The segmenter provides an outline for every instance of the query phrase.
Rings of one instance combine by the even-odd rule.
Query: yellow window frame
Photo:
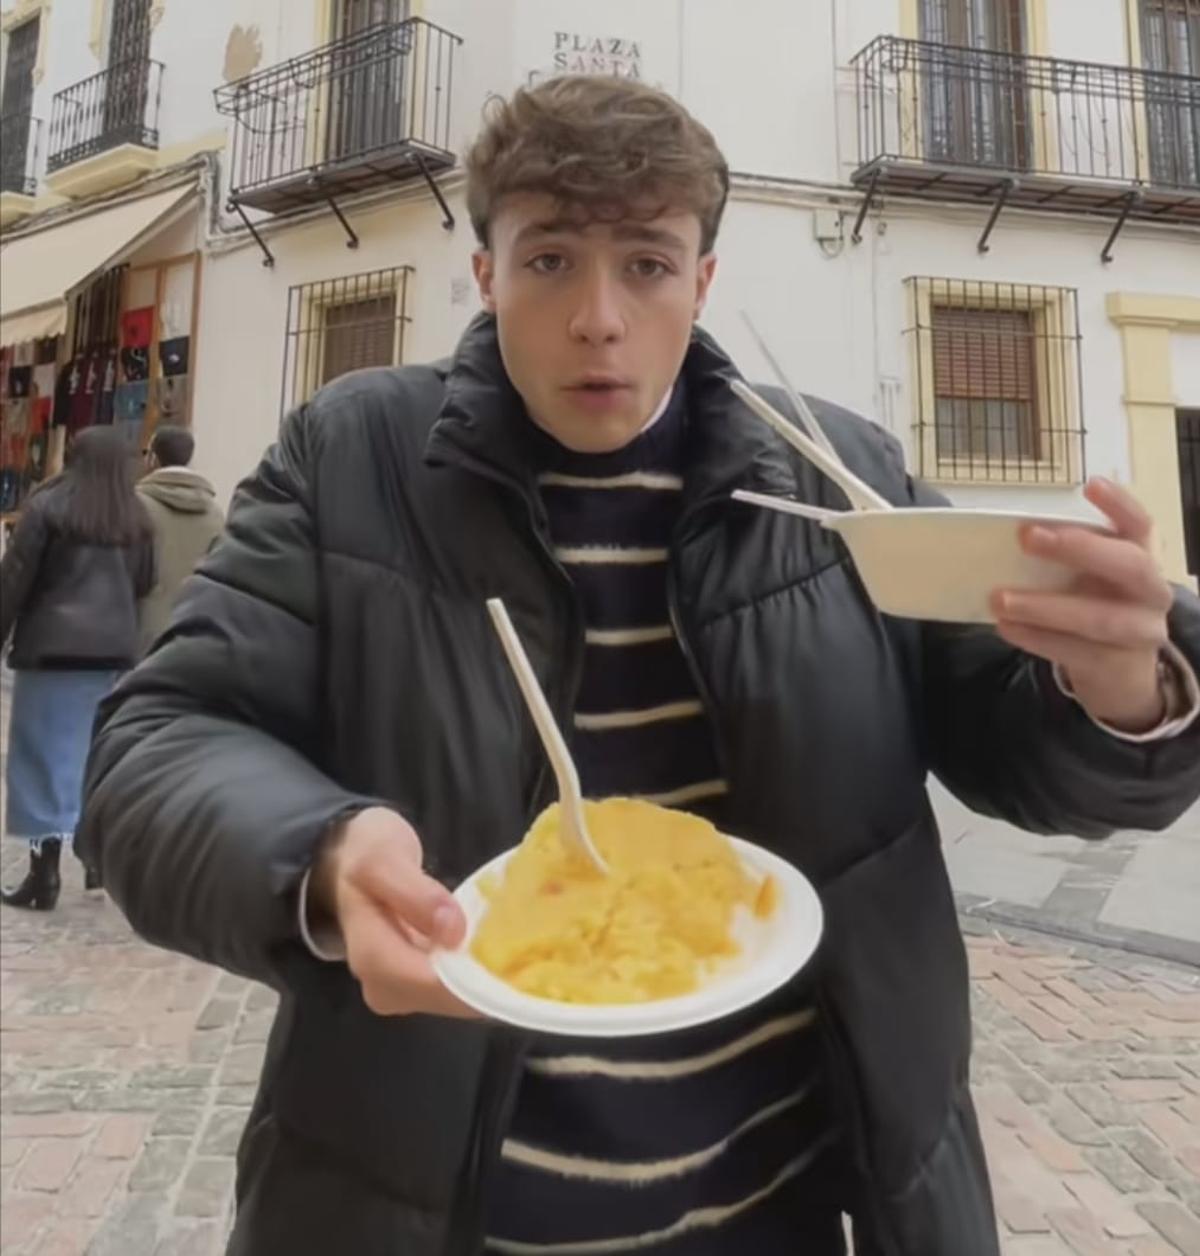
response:
[[[32,80],[36,86],[44,80],[46,51],[48,43],[49,23],[53,0],[16,0],[15,4],[0,19],[0,77],[7,71],[8,39],[12,31],[35,19],[39,19],[38,43]]]

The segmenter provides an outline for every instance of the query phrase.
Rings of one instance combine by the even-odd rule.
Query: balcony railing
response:
[[[158,61],[142,57],[120,62],[56,94],[53,99],[47,169],[51,173],[118,146],[128,144],[150,149],[158,147],[158,122],[163,65]]]
[[[32,197],[37,192],[37,159],[40,148],[42,121],[28,112],[0,116],[0,192]]]
[[[450,126],[454,54],[461,38],[420,18],[378,25],[219,88],[215,94],[218,109],[233,118],[231,201],[275,212],[421,175],[452,165]]]
[[[1095,211],[1113,208],[1161,220],[1200,222],[1200,78],[1135,68],[949,46],[885,35],[872,42],[855,57],[859,152],[858,182],[878,182],[895,193],[950,199],[978,199],[1004,177],[1013,202],[1053,209]]]

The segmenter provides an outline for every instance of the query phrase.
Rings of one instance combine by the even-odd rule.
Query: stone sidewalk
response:
[[[975,815],[931,780],[931,792],[942,831],[944,852],[962,913],[998,923],[1029,927],[1071,939],[1116,946],[1142,954],[1200,967],[1200,804],[1195,805],[1175,824],[1162,833],[1121,832],[1102,842],[1028,834],[1008,824]]]
[[[271,992],[137,941],[104,895],[83,895],[77,867],[69,860],[61,909],[48,915],[0,910],[0,1251],[10,1256],[218,1256],[231,1214],[232,1155],[250,1103],[273,1005]],[[1200,1256],[1200,974],[1175,966],[1029,935],[980,933],[969,939],[975,1001],[977,1091],[1009,1256]],[[23,861],[11,842],[2,859],[8,881]]]

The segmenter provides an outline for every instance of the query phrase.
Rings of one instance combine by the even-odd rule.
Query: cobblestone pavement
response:
[[[252,1096],[274,1000],[269,991],[137,942],[105,896],[83,894],[75,861],[69,860],[61,909],[48,915],[0,911],[0,1251],[18,1256],[217,1256],[229,1222],[234,1148]],[[976,1005],[978,1094],[1009,1256],[1200,1256],[1200,973],[1105,950],[1063,947],[1052,939],[985,934],[969,938]],[[22,863],[22,851],[10,842],[2,860],[9,882]]]
[[[1093,947],[1067,948],[1051,939],[1021,934],[1017,945],[994,934],[969,938],[976,1034],[974,1080],[1008,1256],[1200,1256],[1200,972]]]
[[[221,1251],[232,1208],[233,1153],[251,1101],[274,1004],[272,992],[137,941],[105,895],[83,893],[77,863],[64,857],[66,882],[59,910],[46,915],[5,908],[0,913],[0,1248],[6,1256],[212,1256]],[[10,842],[3,861],[9,884],[23,861]]]

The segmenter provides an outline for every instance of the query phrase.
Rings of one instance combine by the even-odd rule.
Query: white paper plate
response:
[[[756,1003],[784,984],[806,964],[816,950],[823,928],[823,912],[814,888],[800,872],[778,856],[743,840],[728,838],[744,864],[759,881],[769,875],[775,879],[778,892],[777,906],[769,919],[759,920],[746,910],[739,911],[734,930],[743,952],[722,966],[700,989],[686,995],[635,1004],[570,1004],[528,995],[510,986],[481,965],[468,949],[487,904],[477,885],[482,877],[501,874],[513,850],[496,857],[460,886],[455,895],[467,915],[468,935],[461,949],[436,951],[432,957],[435,970],[448,991],[485,1016],[523,1028],[555,1035],[601,1038],[614,1038],[665,1033],[717,1020]]]

